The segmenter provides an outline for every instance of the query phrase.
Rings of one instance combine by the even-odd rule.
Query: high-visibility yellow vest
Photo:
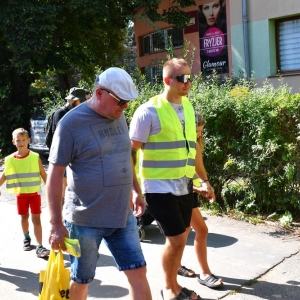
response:
[[[27,157],[19,159],[15,158],[13,153],[5,158],[5,165],[6,187],[6,191],[9,193],[19,194],[32,193],[39,191],[41,182],[40,176],[40,172],[38,158],[39,160],[39,154],[31,151]]]
[[[142,162],[140,170],[140,176],[144,179],[178,179],[186,176],[192,179],[195,172],[196,137],[195,118],[194,109],[186,97],[182,97],[182,102],[184,111],[185,123],[185,136],[184,136],[181,123],[175,111],[168,100],[159,95],[150,99],[153,103],[156,109],[159,119],[161,127],[161,131],[159,133],[149,136],[147,141],[142,147],[140,153],[140,158]]]
[[[196,175],[198,174],[194,174],[193,181],[193,185],[197,187],[201,186],[200,185],[200,180],[198,176]]]

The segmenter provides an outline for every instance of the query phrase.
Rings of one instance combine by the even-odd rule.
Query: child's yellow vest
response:
[[[40,176],[40,172],[38,159],[40,154],[30,151],[30,153],[26,158],[18,159],[14,157],[14,153],[10,155],[5,158],[5,165],[6,187],[6,191],[9,193],[19,194],[32,193],[39,191],[41,182]]]

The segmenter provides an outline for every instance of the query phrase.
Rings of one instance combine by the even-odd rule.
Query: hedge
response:
[[[204,131],[205,142],[204,161],[212,185],[215,189],[218,203],[228,210],[235,209],[248,213],[265,214],[291,212],[295,217],[300,215],[300,99],[300,94],[292,94],[288,87],[281,82],[279,88],[275,89],[267,80],[261,88],[255,87],[252,81],[247,81],[242,78],[238,79],[225,79],[221,82],[215,74],[204,79],[200,74],[193,83],[189,96],[190,101],[194,106],[206,119],[206,125]],[[139,98],[131,103],[125,114],[129,124],[134,112],[139,105],[164,89],[162,84],[149,85],[141,74],[136,84],[139,92]]]

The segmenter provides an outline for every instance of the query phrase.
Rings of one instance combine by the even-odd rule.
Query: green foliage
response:
[[[286,210],[292,211],[299,214],[300,208],[300,141],[299,137],[300,129],[300,94],[292,94],[287,87],[281,83],[280,87],[275,89],[267,82],[260,88],[255,88],[252,82],[247,82],[243,78],[231,80],[224,78],[220,81],[214,74],[204,80],[200,74],[193,85],[190,95],[190,100],[198,111],[203,114],[207,122],[205,128],[205,147],[204,156],[205,164],[219,201],[224,201],[224,205],[227,210],[237,209],[249,213],[256,213],[261,212],[268,213],[276,211],[281,213]]]
[[[202,209],[209,212],[210,215],[222,215],[223,211],[223,210],[219,203],[215,201],[216,202],[208,202],[207,199],[203,198],[204,197],[199,196],[200,200],[200,204],[201,208]]]
[[[292,214],[288,211],[286,211],[284,215],[280,218],[279,219],[280,222],[282,226],[287,227],[287,228],[290,227],[291,224],[293,220]]]
[[[138,68],[136,68],[134,74],[132,74],[133,79],[138,91],[138,95],[139,95],[138,99],[131,101],[129,107],[124,111],[127,122],[129,124],[136,109],[142,104],[146,102],[152,97],[157,94],[161,93],[163,89],[163,85],[160,83],[156,83],[152,85],[152,84],[146,81],[146,76],[142,74]]]
[[[282,84],[276,90],[267,82],[260,88],[255,87],[252,81],[247,81],[243,78],[220,78],[214,74],[206,78],[199,74],[194,81],[189,96],[191,103],[206,118],[206,125],[204,129],[205,147],[203,155],[206,169],[217,197],[217,203],[212,205],[207,203],[206,207],[215,213],[226,212],[255,224],[261,221],[259,214],[269,214],[275,212],[280,215],[289,210],[293,216],[299,216],[300,208],[300,94],[292,94],[288,88]],[[129,123],[134,112],[138,106],[163,90],[163,84],[150,85],[142,75],[136,75],[139,94],[138,101],[133,101],[126,113],[126,117]]]
[[[259,216],[251,216],[248,218],[248,222],[254,225],[261,223],[264,223],[264,220]]]
[[[148,1],[111,1],[72,0],[65,2],[54,0],[29,0],[25,1],[11,0],[2,0],[0,4],[0,96],[0,115],[5,117],[6,122],[0,125],[0,148],[3,155],[10,153],[14,148],[11,143],[11,131],[17,127],[23,127],[29,130],[29,120],[35,108],[36,103],[43,98],[49,99],[49,105],[52,98],[54,109],[58,98],[64,98],[67,91],[81,80],[87,84],[93,79],[99,65],[103,69],[113,66],[125,65],[117,59],[129,48],[124,47],[127,31],[127,24],[134,18],[133,14],[137,7],[144,6],[145,10],[143,16],[151,21],[157,18],[171,21],[174,25],[177,21],[179,26],[184,26],[188,20],[187,15],[179,8],[188,5],[194,1],[186,0],[174,1],[167,11],[163,11],[160,15],[157,11],[161,1],[154,0]],[[47,77],[54,83],[52,89],[38,88],[44,84]],[[48,76],[48,72],[53,72],[52,77]],[[59,97],[53,96],[59,93]],[[34,82],[35,86],[31,86]]]
[[[12,151],[11,132],[18,127],[29,129],[29,120],[34,109],[35,102],[42,99],[47,112],[65,103],[64,97],[69,88],[76,85],[92,90],[95,73],[113,65],[125,67],[126,61],[119,59],[126,49],[123,45],[126,38],[126,28],[134,10],[141,5],[145,8],[142,18],[149,17],[150,21],[167,21],[181,27],[188,21],[178,8],[193,4],[191,0],[173,1],[168,10],[159,15],[156,10],[161,1],[157,0],[145,1],[107,1],[73,0],[63,4],[55,0],[45,1],[32,0],[26,1],[7,0],[0,2],[0,112],[3,122],[0,123],[0,148],[4,156]],[[280,215],[288,211],[282,218],[282,222],[291,223],[290,215],[300,215],[300,94],[293,95],[283,83],[276,90],[266,81],[262,88],[256,88],[251,80],[247,82],[244,77],[236,78],[219,77],[215,74],[205,77],[199,73],[192,86],[189,97],[194,107],[206,118],[204,159],[211,183],[217,195],[217,203],[211,205],[211,209],[217,212],[225,208],[227,212],[239,212],[243,218],[248,214],[273,213]],[[137,107],[164,89],[161,83],[149,84],[141,73],[132,65],[130,70],[139,91],[139,98],[131,103],[125,112],[128,123]],[[190,51],[189,45],[185,44],[181,55],[192,64],[194,50]],[[169,57],[175,57],[170,44]],[[160,62],[167,58],[163,57]]]
[[[188,23],[189,19],[186,13],[181,9],[183,8],[191,6],[196,4],[194,0],[175,0],[170,2],[168,9],[164,9],[160,15],[158,11],[159,4],[163,1],[157,0],[151,0],[153,1],[145,0],[138,1],[139,6],[144,8],[142,15],[136,17],[141,17],[146,20],[146,19],[150,19],[150,21],[155,22],[160,21],[175,25],[176,28],[184,28]]]

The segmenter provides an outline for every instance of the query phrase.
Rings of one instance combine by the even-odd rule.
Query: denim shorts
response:
[[[146,266],[146,264],[140,243],[136,218],[132,215],[128,220],[125,228],[101,228],[78,226],[65,221],[65,225],[69,233],[70,238],[79,240],[81,251],[81,257],[77,258],[70,255],[71,269],[71,278],[75,283],[84,284],[91,282],[94,278],[98,260],[100,256],[98,252],[102,240],[102,238],[110,251],[120,271],[134,269]]]

